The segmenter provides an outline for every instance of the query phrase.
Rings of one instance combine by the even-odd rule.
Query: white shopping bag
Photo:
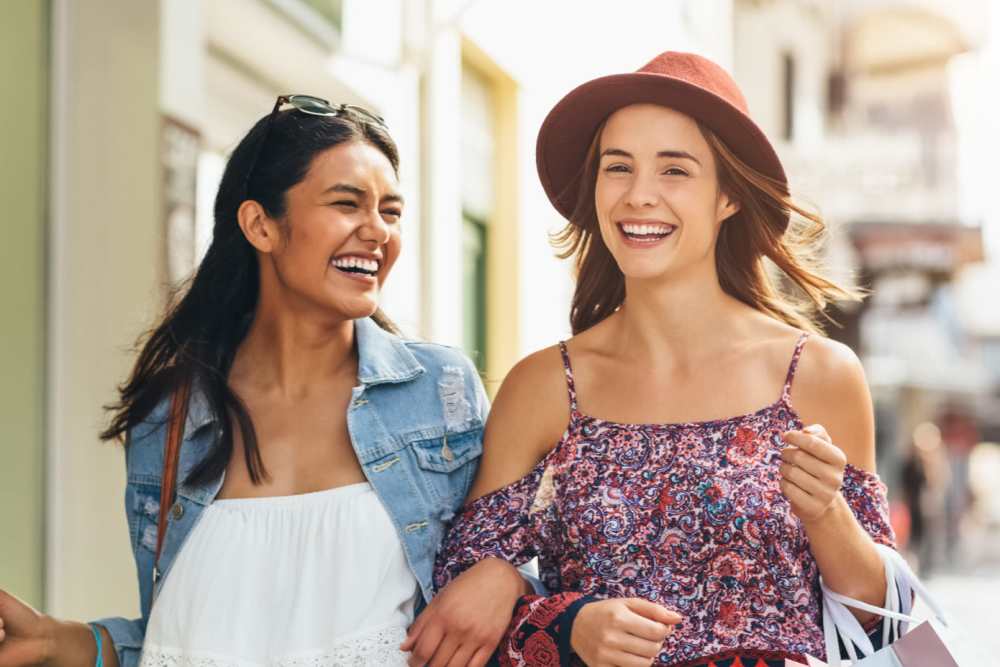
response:
[[[963,638],[946,619],[943,611],[898,552],[882,545],[877,545],[886,570],[887,589],[886,606],[881,608],[834,593],[822,584],[824,632],[828,663],[807,655],[807,664],[786,660],[786,667],[841,667],[839,641],[844,642],[852,667],[980,667],[990,664],[983,659],[967,639]],[[883,617],[883,648],[876,651],[869,637],[848,607],[866,611]],[[934,618],[922,622],[910,615],[914,593],[918,595],[933,612]]]

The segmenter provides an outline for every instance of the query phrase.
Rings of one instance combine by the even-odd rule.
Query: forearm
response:
[[[53,620],[54,625],[52,653],[46,664],[52,667],[93,667],[97,662],[97,648],[95,638],[90,626],[84,623]],[[102,655],[104,667],[120,667],[112,640],[106,629],[101,626],[97,626],[101,632],[102,640]]]
[[[884,566],[872,539],[859,523],[843,496],[838,495],[828,512],[817,520],[803,523],[810,547],[826,586],[835,592],[877,606],[882,606],[885,600],[886,584]],[[855,611],[855,615],[864,623],[873,618],[871,614]]]
[[[534,594],[535,590],[530,581],[526,579],[519,569],[504,559],[495,557],[486,557],[472,568],[482,571],[483,575],[489,579],[502,579],[510,584],[510,588],[515,602],[524,596]]]

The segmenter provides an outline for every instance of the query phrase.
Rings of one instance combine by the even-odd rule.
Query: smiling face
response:
[[[283,298],[314,305],[348,319],[370,316],[377,309],[379,291],[399,254],[401,245],[400,226],[403,204],[398,188],[398,180],[389,159],[376,147],[366,141],[350,141],[321,152],[313,160],[305,177],[286,192],[286,214],[280,222],[265,217],[257,223],[241,224],[248,239],[264,255],[263,262],[269,262]],[[262,265],[262,282],[270,271]],[[244,206],[257,204],[245,201]]]
[[[622,108],[609,117],[604,127],[598,148],[600,158],[595,185],[595,205],[601,236],[625,277],[635,279],[658,279],[699,266],[714,266],[714,249],[721,223],[739,209],[719,189],[714,156],[696,122],[682,113],[658,105],[642,104]]]

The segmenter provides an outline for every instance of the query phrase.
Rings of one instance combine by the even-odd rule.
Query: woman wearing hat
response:
[[[486,428],[484,459],[464,511],[457,517],[439,555],[435,584],[443,587],[492,557],[518,564],[537,556],[543,581],[552,595],[522,597],[498,657],[502,664],[674,665],[783,666],[785,657],[824,656],[819,576],[832,590],[879,605],[885,600],[886,580],[875,542],[893,545],[884,486],[874,472],[874,429],[871,402],[861,365],[849,349],[822,336],[814,317],[832,299],[858,298],[819,274],[810,259],[825,226],[820,218],[792,203],[780,161],[766,137],[747,114],[745,101],[733,80],[717,65],[697,55],[667,52],[632,74],[604,77],[579,86],[556,105],[540,129],[537,160],[543,187],[569,223],[559,238],[579,273],[570,316],[574,337],[523,359],[505,379]],[[462,648],[442,645],[432,664],[443,664]]]

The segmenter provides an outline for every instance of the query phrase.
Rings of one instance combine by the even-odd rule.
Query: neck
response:
[[[289,397],[301,397],[309,393],[310,388],[342,374],[356,376],[357,366],[353,320],[334,317],[317,317],[314,309],[307,313],[288,308],[273,308],[263,301],[259,304],[249,331],[237,350],[230,374],[230,382],[252,386]]]
[[[667,358],[679,363],[702,356],[738,338],[747,326],[747,306],[723,291],[713,265],[700,267],[665,279],[647,280],[626,280],[626,298],[620,313],[618,340],[622,350],[630,356],[640,356],[651,361]]]

